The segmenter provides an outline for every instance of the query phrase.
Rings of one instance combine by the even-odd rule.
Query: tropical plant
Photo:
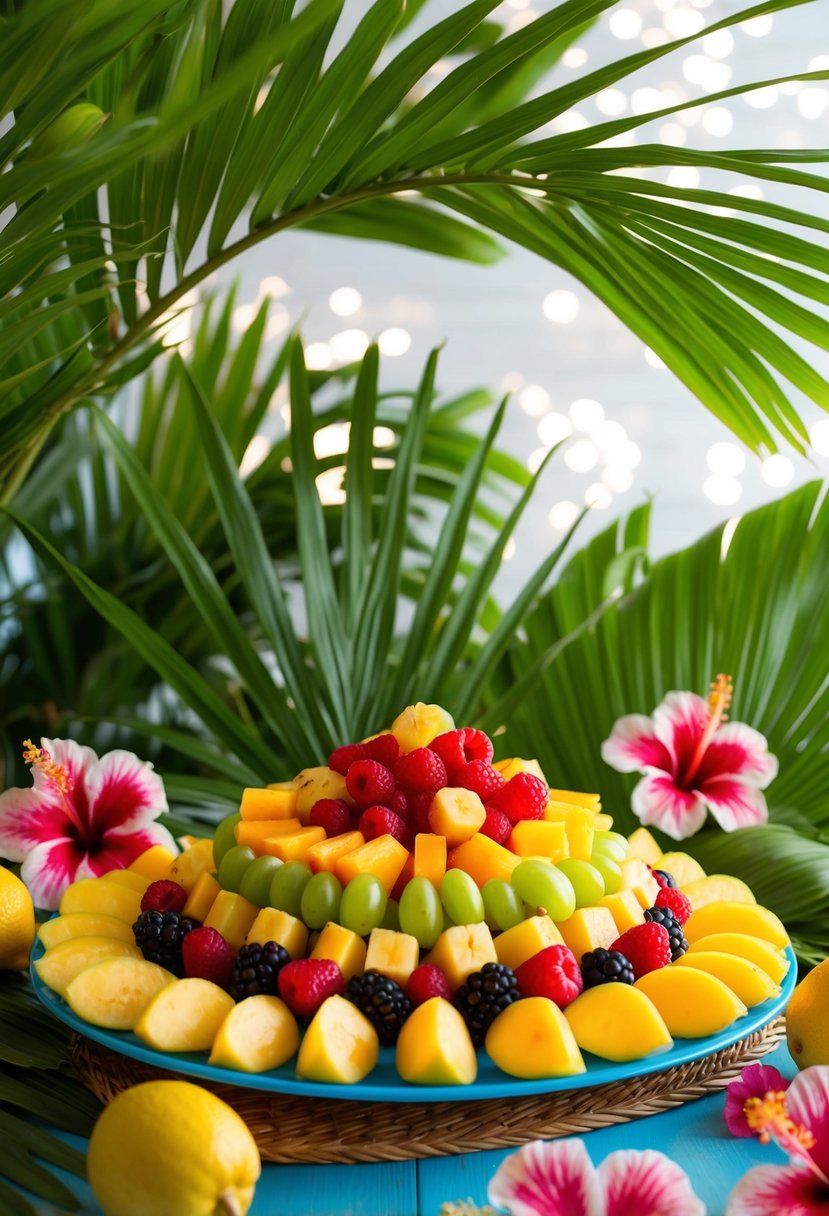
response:
[[[684,164],[725,171],[808,195],[826,189],[826,179],[793,166],[826,159],[820,151],[698,151],[654,144],[621,147],[615,141],[656,118],[777,82],[763,81],[575,131],[549,135],[545,125],[587,98],[713,31],[808,0],[767,0],[659,47],[642,50],[531,97],[533,90],[562,49],[615,0],[565,0],[511,34],[487,19],[500,0],[473,0],[427,26],[428,3],[375,0],[357,20],[345,0],[310,0],[296,13],[293,1],[122,0],[90,5],[84,0],[2,1],[0,96],[6,117],[0,142],[0,210],[6,217],[0,266],[0,412],[5,432],[0,468],[6,502],[18,491],[59,420],[80,405],[105,398],[151,363],[162,348],[160,331],[197,285],[218,267],[284,230],[301,227],[404,243],[448,255],[489,261],[500,251],[487,229],[538,253],[583,282],[665,361],[702,402],[754,450],[773,448],[778,438],[803,448],[808,435],[783,386],[786,382],[825,407],[828,385],[808,360],[787,345],[782,332],[825,349],[829,330],[812,306],[829,300],[825,241],[829,221],[792,206],[708,189],[672,188],[639,173]],[[431,68],[449,58],[452,68],[432,88]],[[797,79],[825,79],[824,70]]]

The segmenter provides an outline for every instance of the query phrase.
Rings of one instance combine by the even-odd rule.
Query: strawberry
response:
[[[452,1001],[452,993],[444,972],[434,964],[424,963],[416,967],[410,976],[405,988],[406,995],[415,1007],[436,996]]]
[[[317,959],[298,959],[287,964],[280,970],[278,978],[279,994],[294,1014],[302,1018],[311,1018],[329,996],[342,994],[345,984],[339,965],[330,960]]]
[[[234,950],[222,935],[213,927],[201,926],[190,931],[182,940],[182,956],[185,976],[189,978],[199,978],[211,981],[226,990],[230,982],[236,956]]]
[[[565,945],[551,945],[541,950],[516,968],[515,974],[522,997],[543,996],[551,1000],[561,1009],[573,1001],[582,991],[583,983],[581,969],[573,952]]]
[[[648,922],[629,929],[611,944],[610,950],[619,952],[627,958],[632,966],[636,980],[648,973],[671,963],[671,947],[669,933],[665,927],[656,923]]]

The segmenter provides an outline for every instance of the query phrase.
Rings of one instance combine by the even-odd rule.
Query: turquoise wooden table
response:
[[[442,1204],[450,1200],[469,1200],[481,1206],[486,1202],[487,1183],[508,1152],[496,1151],[464,1156],[385,1165],[313,1166],[265,1166],[249,1216],[438,1216]],[[595,1164],[611,1152],[622,1148],[659,1149],[678,1162],[687,1171],[699,1196],[708,1205],[708,1216],[724,1216],[726,1197],[741,1176],[754,1165],[785,1162],[784,1154],[775,1146],[764,1147],[752,1140],[738,1140],[730,1136],[722,1120],[723,1092],[656,1116],[586,1134],[584,1140]],[[90,1189],[69,1174],[60,1175],[79,1198],[84,1216],[101,1216]],[[784,1044],[764,1059],[787,1076],[794,1076],[794,1068]],[[85,1143],[76,1137],[63,1137],[83,1150]]]

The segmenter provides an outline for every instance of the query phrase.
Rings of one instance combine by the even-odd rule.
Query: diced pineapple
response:
[[[305,858],[306,862],[314,872],[334,872],[338,859],[358,848],[366,842],[362,833],[358,831],[351,831],[319,842],[309,847]]]
[[[594,827],[595,831],[610,831],[613,827],[613,817],[607,813],[597,812],[594,819]]]
[[[660,888],[658,882],[653,876],[646,862],[638,858],[629,857],[621,863],[622,879],[622,890],[632,890],[644,910],[653,907]]]
[[[244,943],[247,935],[259,913],[259,908],[238,894],[222,890],[215,898],[204,924],[217,930],[234,949],[238,951]]]
[[[326,766],[318,766],[304,769],[294,778],[297,792],[295,815],[306,825],[308,822],[311,809],[316,802],[324,798],[342,799],[351,805],[353,800],[348,792],[345,777]]]
[[[215,900],[222,889],[216,878],[205,870],[198,878],[189,894],[183,910],[183,914],[193,918],[203,924],[206,919]]]
[[[415,842],[413,868],[413,876],[421,876],[427,878],[438,888],[446,870],[447,858],[447,842],[444,836],[433,833],[418,833],[415,837]]]
[[[383,883],[387,893],[391,892],[409,856],[408,850],[390,834],[384,834],[339,858],[335,864],[335,873],[344,886],[360,873],[372,873]]]
[[[447,711],[437,705],[419,702],[404,709],[392,723],[391,732],[398,742],[401,752],[405,754],[422,747],[427,747],[438,735],[454,730],[454,721]]]
[[[472,837],[483,824],[486,818],[486,811],[480,797],[473,791],[464,788],[444,787],[435,793],[429,812],[429,825],[433,833],[444,836],[449,847],[458,845]]]
[[[549,799],[555,802],[569,804],[589,809],[595,813],[600,810],[600,795],[596,793],[588,793],[550,788],[549,793]]]
[[[253,822],[267,820],[283,820],[296,817],[297,797],[297,789],[292,784],[287,788],[246,788],[243,792],[240,808],[242,820],[246,822]]]
[[[133,872],[141,874],[153,881],[159,880],[165,877],[170,866],[175,859],[176,854],[162,845],[154,845],[144,851],[127,867]]]
[[[513,871],[522,859],[490,838],[480,832],[450,851],[447,858],[447,869],[460,868],[470,875],[480,889],[491,878],[497,878],[509,882]]]
[[[200,874],[204,872],[213,872],[215,868],[213,856],[213,843],[211,838],[204,838],[176,858],[169,867],[164,877],[181,885],[189,894]]]
[[[566,944],[579,961],[585,952],[600,949],[608,949],[619,935],[612,915],[608,907],[595,906],[578,909],[568,920],[557,922],[557,927]]]
[[[486,923],[453,926],[443,931],[428,957],[428,961],[441,968],[446,976],[451,989],[456,990],[474,971],[479,971],[485,963],[499,961],[490,931]]]
[[[241,821],[235,826],[234,833],[238,845],[251,847],[257,855],[262,855],[264,843],[267,839],[294,834],[301,830],[302,826],[298,818]]]
[[[500,772],[506,782],[519,773],[527,773],[537,777],[546,785],[547,781],[539,763],[536,759],[511,758],[503,760],[494,763],[493,767]]]
[[[346,982],[355,975],[364,972],[367,968],[366,962],[367,948],[363,939],[356,933],[334,922],[328,922],[322,930],[310,956],[316,959],[327,959],[337,963]]]
[[[569,857],[569,845],[564,821],[522,820],[515,824],[507,843],[509,849],[523,858],[538,857],[556,862]]]
[[[419,946],[416,938],[408,934],[378,927],[372,930],[369,940],[365,966],[365,971],[376,971],[397,983],[404,988],[412,972],[419,963]]]
[[[592,809],[572,804],[550,800],[547,804],[543,817],[545,821],[564,821],[571,858],[588,861],[592,855],[595,829],[595,814]]]
[[[657,841],[647,828],[640,827],[628,836],[630,858],[638,858],[653,867],[658,867],[659,862],[662,855],[662,850]]]
[[[546,915],[537,915],[528,918],[504,932],[497,935],[494,944],[498,962],[513,969],[548,946],[564,944],[564,939],[551,918]]]
[[[310,847],[326,839],[325,829],[318,826],[304,826],[290,834],[268,837],[261,844],[261,853],[279,858],[284,862],[294,860],[305,861]]]
[[[597,901],[598,905],[605,907],[610,911],[616,926],[618,936],[639,924],[644,923],[644,911],[634,892],[629,890],[622,890],[610,895],[606,895]]]
[[[264,944],[269,941],[274,941],[285,948],[293,960],[304,957],[308,941],[308,929],[301,920],[284,911],[271,908],[262,908],[258,913],[247,934],[246,944]]]

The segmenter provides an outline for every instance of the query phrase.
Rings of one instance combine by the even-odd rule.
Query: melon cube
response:
[[[523,820],[516,823],[507,842],[507,848],[522,857],[538,857],[555,862],[569,857],[569,845],[564,821]]]
[[[353,801],[347,789],[345,777],[326,766],[318,766],[304,769],[295,777],[296,797],[295,814],[304,825],[308,823],[311,809],[317,801],[325,798],[342,799],[351,805]]]
[[[314,826],[305,826],[287,835],[273,836],[266,838],[261,844],[261,853],[279,858],[284,862],[294,860],[305,861],[310,847],[326,839],[326,833],[322,827]]]
[[[321,931],[318,939],[309,957],[316,959],[327,959],[337,963],[346,982],[354,976],[368,970],[366,962],[367,948],[363,939],[356,933],[334,922],[328,922]]]
[[[108,871],[105,876],[107,881],[113,882],[126,888],[138,892],[142,897],[150,884],[150,879],[145,876],[127,869],[115,869],[117,870]]]
[[[296,1053],[299,1045],[299,1033],[295,1018],[283,1001],[272,995],[256,995],[244,999],[233,1007],[219,1028],[212,1046],[208,1064],[251,1073],[258,1073],[280,1067]]]
[[[321,1082],[355,1084],[363,1079],[376,1065],[379,1052],[379,1039],[374,1027],[356,1006],[339,995],[332,995],[324,1001],[312,1020],[302,1040],[296,1066],[297,1076]]]
[[[169,971],[142,958],[128,957],[107,957],[80,972],[67,986],[65,999],[75,1014],[91,1024],[108,1029],[127,1031],[133,1029],[145,1007],[155,994],[164,987],[179,982]]]
[[[495,937],[494,946],[498,962],[513,969],[548,946],[564,944],[564,940],[551,918],[546,915],[536,915],[530,917]]]
[[[222,889],[216,897],[204,922],[206,926],[216,929],[236,951],[240,949],[259,912],[255,905],[238,894]]]
[[[447,842],[444,836],[431,833],[418,833],[415,838],[413,869],[413,875],[425,877],[438,888],[446,870],[447,858]]]
[[[183,910],[183,914],[204,923],[216,898],[222,889],[216,878],[210,873],[205,870],[198,878],[189,894]]]
[[[204,872],[214,872],[216,867],[214,863],[212,839],[206,838],[201,840],[181,854],[171,863],[164,877],[181,885],[189,894],[200,874]]]
[[[320,841],[310,846],[307,851],[305,861],[315,873],[323,871],[334,873],[337,861],[342,857],[358,848],[366,842],[362,833],[358,831],[350,831],[334,837]]]
[[[94,936],[70,938],[56,945],[40,958],[34,961],[34,967],[41,981],[61,996],[65,996],[67,987],[83,970],[105,958],[112,957],[142,958],[141,952],[134,943],[126,942],[113,937]]]
[[[161,845],[154,845],[140,854],[128,867],[130,871],[141,874],[153,881],[159,880],[165,877],[176,856],[172,851]]]
[[[390,894],[409,856],[409,851],[390,834],[384,834],[351,851],[336,861],[334,872],[344,886],[360,873],[371,873],[379,879]]]
[[[375,971],[394,981],[404,989],[411,974],[419,963],[419,944],[415,937],[405,933],[379,927],[372,930],[370,935],[364,970]]]
[[[235,1005],[234,999],[218,985],[207,980],[195,977],[182,979],[161,989],[144,1008],[134,1030],[135,1035],[153,1049],[164,1052],[193,1052],[210,1050],[219,1028]]]
[[[84,912],[114,916],[130,925],[136,921],[140,913],[141,896],[136,892],[102,878],[80,879],[67,888],[61,899],[59,909],[61,915]]]
[[[645,921],[643,908],[633,891],[627,890],[622,890],[610,895],[606,895],[597,901],[598,906],[606,907],[610,911],[616,926],[618,936],[639,924]]]
[[[543,821],[564,822],[568,843],[570,857],[581,860],[589,861],[592,855],[595,829],[595,815],[592,809],[565,802],[549,800],[545,809]]]
[[[662,849],[654,837],[647,828],[640,827],[628,836],[629,850],[629,857],[638,858],[653,867],[659,868],[659,862],[662,856]]]
[[[593,906],[579,909],[568,919],[557,923],[557,927],[566,944],[579,962],[584,953],[598,949],[608,949],[619,935],[613,916],[607,907]]]
[[[296,815],[297,799],[297,789],[291,784],[288,788],[270,789],[246,788],[243,792],[240,808],[242,820],[252,822],[259,821],[292,819]]]
[[[274,941],[285,948],[292,960],[304,957],[308,941],[308,930],[303,921],[282,910],[270,908],[262,908],[258,913],[247,934],[246,944],[264,944],[269,941]]]
[[[485,922],[462,926],[452,926],[442,932],[428,957],[428,961],[441,968],[445,975],[452,991],[460,987],[470,974],[480,970],[485,963],[500,961],[489,929]]]
[[[486,819],[486,811],[480,797],[473,791],[462,788],[445,787],[439,790],[433,798],[429,812],[429,825],[433,833],[444,836],[449,847],[458,845],[475,835]]]
[[[600,795],[596,793],[588,793],[550,788],[549,797],[553,802],[569,804],[589,809],[595,813],[600,810]]]
[[[460,868],[470,875],[481,889],[489,879],[496,878],[509,882],[513,871],[522,859],[493,840],[479,832],[450,851],[447,858],[447,869]]]
[[[241,821],[235,825],[234,833],[237,844],[250,847],[258,855],[262,855],[264,842],[268,839],[297,833],[302,827],[299,818],[291,818],[282,820],[277,819]]]

